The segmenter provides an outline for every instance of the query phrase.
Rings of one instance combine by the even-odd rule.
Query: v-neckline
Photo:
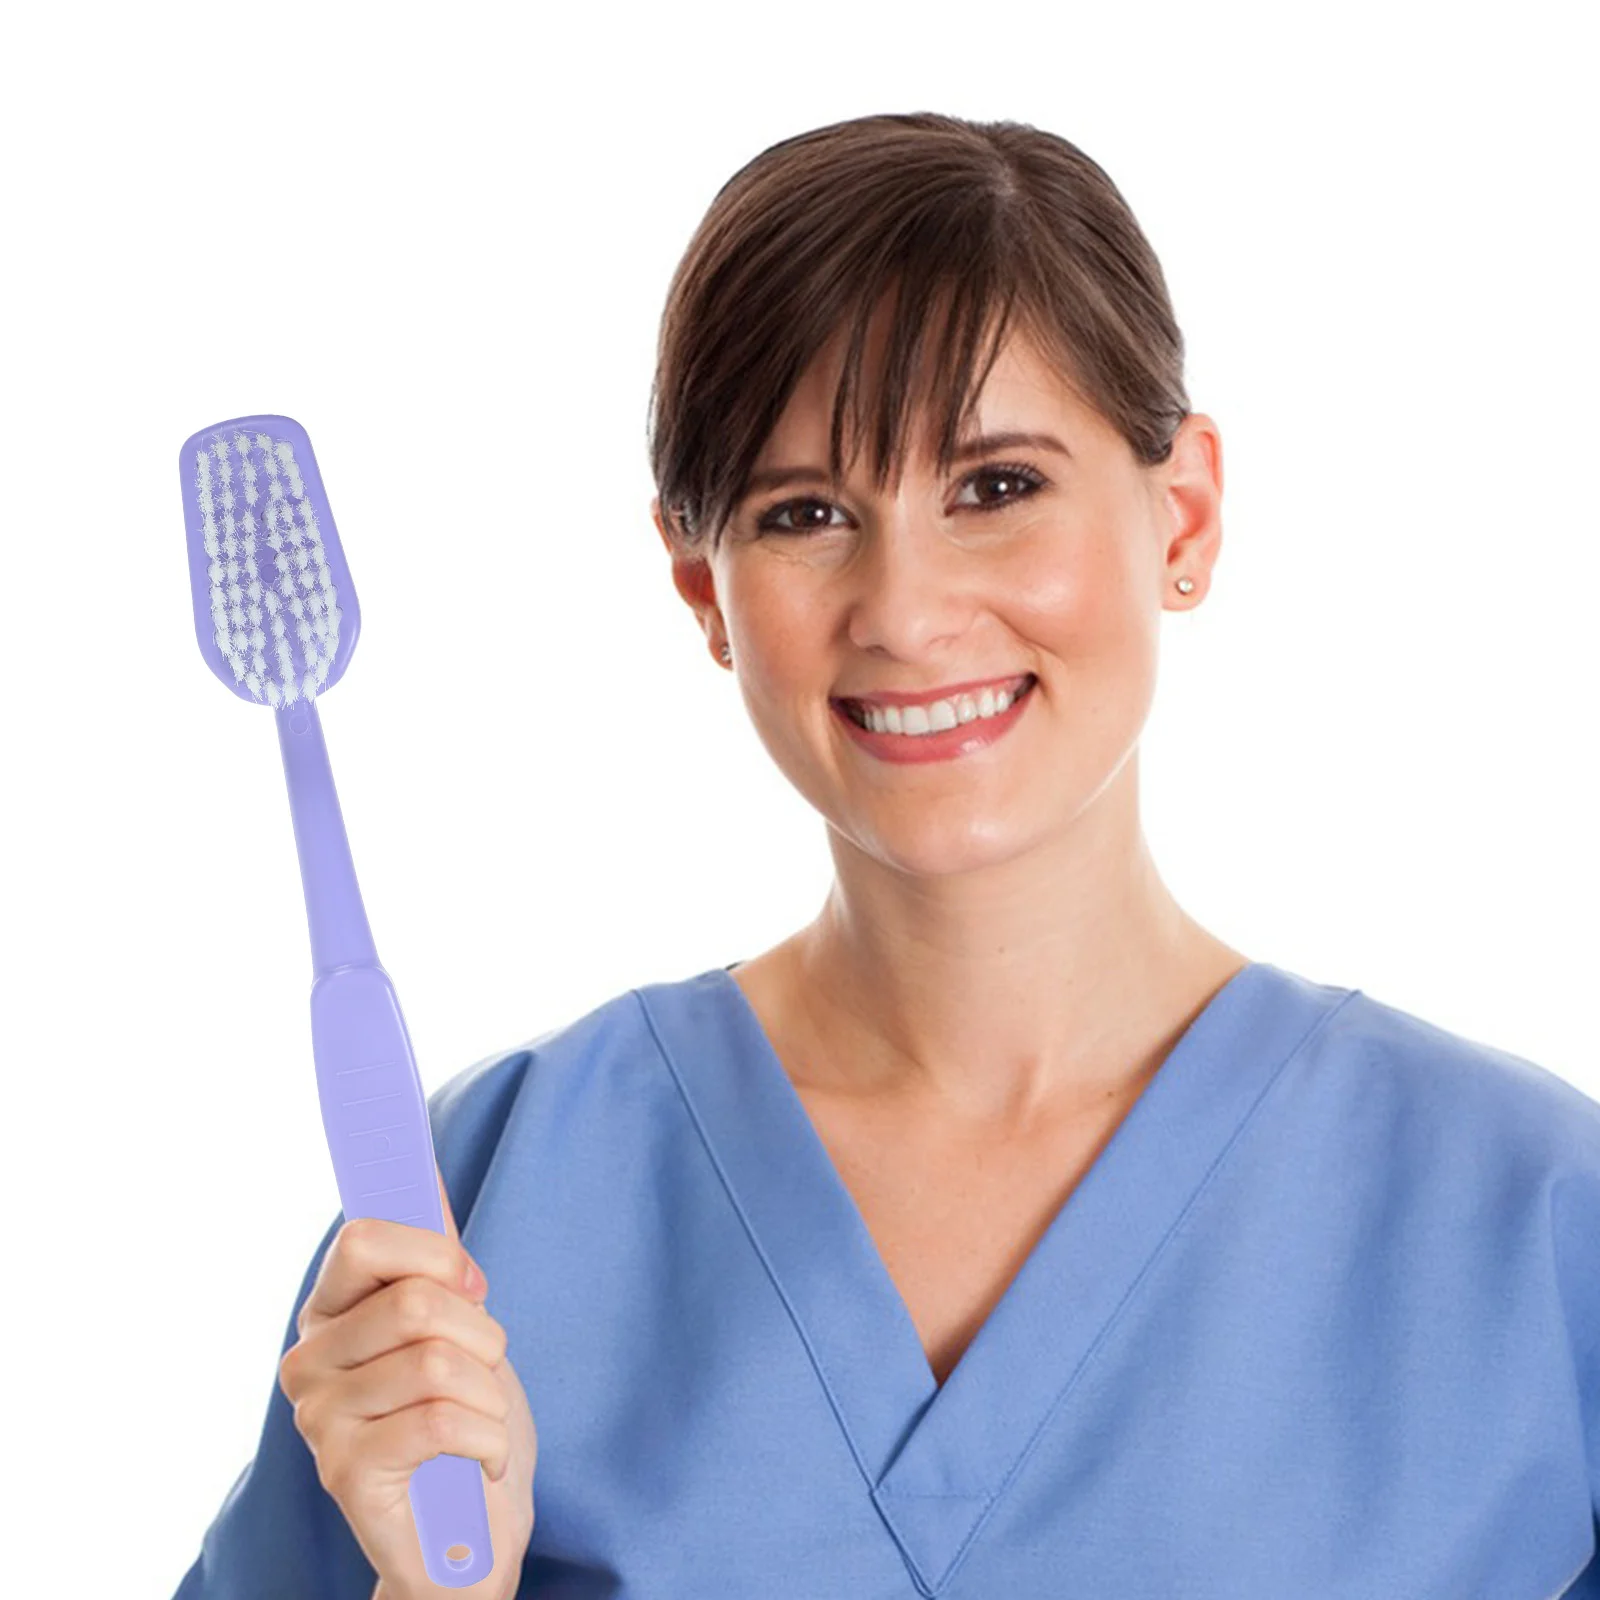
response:
[[[749,1000],[727,967],[636,991],[742,1219],[807,1350],[875,1504],[923,1591],[933,1596],[947,1580],[1125,1303],[1140,1291],[1151,1263],[1280,1070],[1330,1010],[1353,992],[1315,984],[1267,963],[1253,960],[1230,977],[1191,1021],[1033,1247],[942,1386],[937,1383],[913,1321],[864,1220]]]
[[[889,1265],[883,1239],[868,1219],[870,1213],[864,1206],[855,1186],[847,1178],[838,1152],[826,1126],[819,1118],[819,1109],[793,1077],[792,1062],[785,1052],[793,1050],[793,1040],[783,1033],[775,1032],[769,1021],[763,1021],[764,1008],[760,1008],[760,997],[754,998],[735,978],[734,983],[755,1019],[767,1046],[766,1053],[777,1065],[790,1084],[822,1146],[835,1175],[850,1197],[861,1226],[872,1242],[882,1272],[894,1287],[909,1320],[917,1327],[909,1301]],[[1098,1132],[1079,1130],[1073,1137],[1071,1163],[1078,1172],[1074,1187],[1090,1169],[1095,1158],[1085,1161],[1080,1158],[1087,1138],[1096,1148],[1096,1157],[1150,1083],[1153,1073],[1146,1071],[1138,1083],[1116,1091],[1114,1115],[1107,1111],[1108,1125],[1103,1124]],[[960,1353],[941,1379],[924,1345],[924,1334],[918,1328],[918,1345],[924,1348],[924,1360],[927,1364],[929,1380],[935,1390],[941,1389],[949,1381],[976,1337],[976,1332],[970,1332]],[[992,1300],[987,1315],[979,1322],[978,1327],[992,1315],[1004,1293]],[[731,974],[735,967],[746,965],[743,961],[728,964],[721,970]],[[1061,1198],[1051,1210],[1051,1221],[1065,1203]],[[1229,980],[1250,962],[1243,961],[1228,974]],[[1038,1243],[1043,1227],[1034,1229],[1034,1245]],[[1011,1272],[1006,1288],[1020,1270],[1020,1263]],[[1223,985],[1215,982],[1210,994],[1214,997]],[[778,1040],[783,1040],[783,1049],[779,1048]]]

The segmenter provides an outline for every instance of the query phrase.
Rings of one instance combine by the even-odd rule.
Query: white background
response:
[[[311,1071],[305,920],[273,722],[220,687],[196,650],[176,456],[191,431],[246,412],[289,413],[311,434],[360,599],[360,650],[320,709],[373,932],[406,1014],[426,1089],[631,987],[755,955],[812,917],[830,881],[823,825],[772,764],[672,583],[653,524],[644,431],[658,320],[672,269],[719,185],[771,142],[843,117],[924,109],[1034,123],[1075,141],[1113,175],[1160,255],[1188,346],[1188,392],[1225,441],[1225,550],[1204,606],[1163,618],[1162,687],[1142,745],[1146,834],[1178,901],[1238,949],[1532,1059],[1600,1098],[1594,1033],[1596,492],[1595,102],[1581,5],[966,9],[667,5],[584,19],[576,7],[299,4],[16,7],[0,36],[7,713],[4,873],[8,1452],[33,1491],[6,1558],[8,1592],[170,1596],[257,1440],[294,1291],[338,1204]],[[117,1564],[71,1577],[89,1535]]]

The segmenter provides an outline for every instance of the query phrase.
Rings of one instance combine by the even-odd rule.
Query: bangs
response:
[[[948,472],[1007,336],[1024,336],[1073,393],[1112,426],[1143,465],[1164,461],[1188,406],[1182,380],[1182,344],[1158,262],[1121,195],[1101,168],[1070,142],[1022,123],[981,123],[921,112],[869,117],[816,129],[770,146],[720,188],[673,277],[660,327],[648,438],[663,523],[685,546],[720,545],[734,510],[750,492],[756,463],[806,372],[826,354],[832,383],[827,470],[836,484],[863,455],[878,492],[902,480],[911,451]]]
[[[955,451],[1012,324],[1019,285],[997,283],[992,272],[868,284],[858,295],[847,319],[849,338],[832,406],[828,469],[837,482],[865,444],[875,489],[899,484],[905,468],[914,418],[924,422],[919,448],[941,474],[949,469]],[[870,390],[863,369],[873,310],[890,297],[894,303]]]

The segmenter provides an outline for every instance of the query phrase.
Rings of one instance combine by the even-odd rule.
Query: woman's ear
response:
[[[660,506],[659,496],[652,498],[651,507],[651,515],[660,536],[669,551],[673,550],[674,546],[672,536],[664,520]]]

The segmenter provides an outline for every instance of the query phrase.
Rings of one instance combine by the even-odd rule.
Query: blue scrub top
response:
[[[1234,975],[1195,1018],[1062,1208],[942,1387],[861,1217],[752,1009],[726,968],[629,990],[573,1022],[460,1072],[428,1100],[437,1155],[466,1248],[482,1263],[539,1431],[535,1527],[518,1594],[526,1600],[1169,1600],[1596,1600],[1600,1595],[1600,1105],[1551,1072],[1346,989],[1255,961]],[[272,1372],[260,1445],[210,1526],[176,1600],[370,1600],[375,1576],[316,1471]],[[285,1328],[286,1349],[341,1214],[311,1259]]]

